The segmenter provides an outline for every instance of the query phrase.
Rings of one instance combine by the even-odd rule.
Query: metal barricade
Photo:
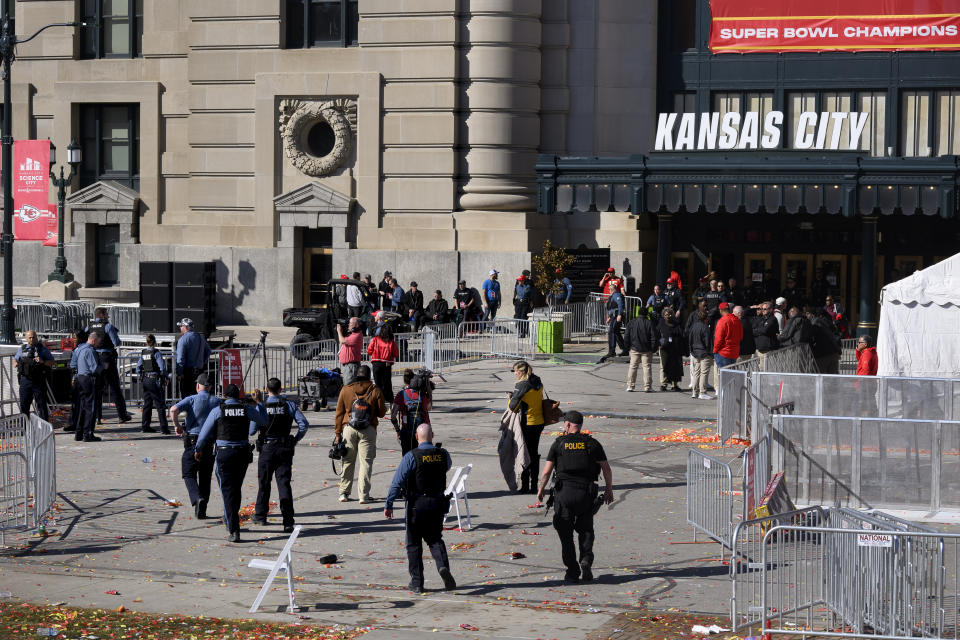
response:
[[[839,374],[855,374],[857,369],[856,347],[858,339],[856,338],[841,339],[842,352],[839,367]]]
[[[120,335],[136,335],[141,333],[140,328],[140,310],[139,305],[121,305],[114,304],[110,305],[102,305],[109,313],[110,321],[116,328]]]
[[[53,302],[14,298],[14,305],[17,311],[15,322],[15,331],[22,333],[30,330],[34,330],[43,335],[52,334],[69,334],[84,328],[92,318],[93,306],[90,301],[69,301]]]
[[[686,477],[687,494],[686,501],[686,520],[696,531],[700,531],[725,546],[729,546],[732,540],[734,507],[733,482],[733,473],[730,465],[718,459],[694,449],[688,450]]]
[[[589,334],[588,327],[588,302],[583,302],[568,304],[561,304],[550,307],[539,307],[533,310],[530,318],[536,321],[562,321],[564,328],[564,340],[569,341],[585,337]]]
[[[16,371],[14,364],[14,353],[9,355],[0,357],[0,417],[5,417],[19,413],[19,386],[17,382]]]
[[[39,527],[44,521],[53,504],[56,494],[56,482],[55,445],[52,425],[34,416],[28,417],[21,414],[0,419],[0,495],[0,544],[5,544],[5,534],[9,531],[21,531]]]
[[[718,396],[718,431],[721,442],[726,442],[735,434],[747,435],[751,432],[749,420],[750,414],[748,403],[749,397],[749,378],[746,371],[725,367],[719,369]]]

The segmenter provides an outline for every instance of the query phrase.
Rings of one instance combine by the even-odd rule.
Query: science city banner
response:
[[[838,51],[960,50],[960,0],[710,0],[712,16],[710,47],[713,53],[764,53]]]
[[[50,210],[49,199],[49,170],[50,140],[16,140],[14,146],[13,194],[14,198],[14,232],[16,240],[47,240],[48,234],[49,218],[56,215],[56,209]]]

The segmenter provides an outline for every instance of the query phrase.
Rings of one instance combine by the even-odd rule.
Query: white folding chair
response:
[[[250,561],[248,567],[266,570],[270,572],[249,611],[254,614],[258,609],[278,572],[282,570],[286,572],[289,600],[288,612],[295,612],[299,608],[295,605],[293,579],[294,575],[293,570],[291,549],[294,542],[301,530],[301,526],[297,525],[276,560],[273,561],[255,558]]]
[[[470,517],[468,497],[466,489],[466,481],[472,469],[473,465],[469,464],[464,467],[457,467],[444,494],[451,496],[451,507],[455,508],[459,528],[464,531],[470,529],[472,525]],[[461,514],[459,503],[459,498],[463,498],[466,527],[464,527],[461,521]],[[444,518],[444,524],[451,513],[448,507],[448,511]]]

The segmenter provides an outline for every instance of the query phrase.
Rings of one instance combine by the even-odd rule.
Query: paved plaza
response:
[[[297,521],[304,528],[294,547],[298,615],[285,613],[285,582],[280,578],[256,617],[267,620],[373,628],[368,637],[410,637],[422,631],[450,637],[583,638],[601,628],[609,635],[624,612],[677,610],[722,615],[728,610],[729,582],[718,544],[696,542],[684,516],[686,451],[692,445],[647,440],[685,427],[705,431],[715,427],[716,402],[691,399],[688,393],[626,393],[624,361],[595,365],[596,355],[573,353],[560,360],[534,362],[550,396],[587,415],[585,426],[604,445],[613,469],[616,501],[596,516],[595,583],[564,585],[557,535],[533,496],[510,494],[500,473],[496,450],[500,415],[514,380],[507,362],[487,361],[450,368],[438,383],[432,415],[437,440],[452,453],[454,466],[474,464],[468,486],[473,529],[444,532],[459,589],[445,593],[431,559],[425,560],[427,595],[409,593],[402,520],[385,521],[382,504],[337,503],[336,479],[326,454],[332,437],[333,412],[307,412],[312,427],[295,453],[293,483]],[[227,543],[216,482],[207,521],[195,520],[180,475],[181,442],[176,438],[140,433],[138,419],[120,427],[113,418],[99,432],[104,442],[83,445],[64,432],[57,432],[59,508],[47,538],[9,534],[0,561],[0,588],[25,601],[188,615],[245,618],[266,573],[247,567],[251,558],[274,558],[285,541],[275,506],[268,527],[243,524],[241,544]],[[373,494],[382,500],[401,456],[390,424],[380,424]],[[243,504],[252,505],[256,494],[255,465],[246,474]],[[559,427],[546,428],[540,450],[544,456]],[[336,565],[320,564],[320,557],[336,553]]]

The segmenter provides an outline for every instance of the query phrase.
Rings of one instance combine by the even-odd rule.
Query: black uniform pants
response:
[[[593,549],[594,538],[593,519],[593,504],[597,493],[595,484],[584,485],[574,484],[568,481],[562,481],[555,500],[555,512],[553,524],[560,538],[562,558],[569,574],[580,575],[581,567],[592,567],[594,558]],[[573,537],[574,532],[578,534],[579,552],[579,563]]]
[[[217,447],[215,451],[216,472],[222,496],[224,511],[223,519],[229,533],[238,532],[240,528],[239,519],[239,512],[242,502],[241,491],[244,479],[250,460],[250,450],[248,445],[233,447]]]
[[[45,379],[38,382],[31,381],[26,376],[22,376],[19,385],[20,412],[25,415],[29,415],[34,398],[37,404],[37,416],[46,421],[50,421],[45,389]]]
[[[195,439],[185,439],[184,443],[185,447],[181,462],[182,477],[189,495],[191,505],[195,505],[200,500],[209,503],[214,462],[214,451],[212,446],[205,448],[202,452],[201,461],[196,461],[195,455]]]
[[[202,371],[202,369],[190,367],[183,367],[181,377],[179,383],[181,398],[185,398],[196,394],[196,388],[197,378]]]
[[[166,412],[165,391],[158,376],[144,375],[142,380],[143,402],[141,421],[141,429],[149,427],[152,421],[152,416],[154,407],[156,408],[160,425],[163,432],[168,432],[168,426]]]
[[[438,570],[444,568],[449,569],[448,555],[442,537],[442,527],[443,519],[449,505],[448,499],[442,495],[437,497],[427,496],[418,496],[413,500],[407,499],[405,516],[406,530],[406,545],[409,571],[412,585],[422,587],[424,582],[423,567],[423,542],[427,543]]]
[[[385,404],[391,404],[394,398],[392,383],[392,365],[384,362],[376,361],[371,363],[371,371],[374,384],[379,388],[383,396]]]
[[[104,390],[109,386],[117,411],[118,417],[122,419],[128,416],[124,398],[120,384],[116,352],[98,352],[104,368],[98,377],[98,383],[96,393],[96,419],[102,419],[102,409]]]
[[[71,386],[71,408],[70,423],[69,427],[64,428],[76,431],[79,427],[80,413],[80,399],[81,395],[80,390],[80,386],[75,375],[74,374]]]
[[[77,383],[79,391],[79,410],[77,424],[76,438],[81,439],[86,436],[92,436],[95,428],[97,416],[96,410],[97,382],[97,376],[86,374],[77,376]]]
[[[515,310],[514,319],[526,320],[527,319],[532,307],[531,303],[527,301],[517,301],[515,304]],[[528,333],[528,323],[521,323],[518,330],[518,334],[520,338],[525,338]]]
[[[608,323],[607,327],[608,337],[608,356],[615,355],[617,346],[622,353],[625,349],[624,339],[621,331],[622,323],[616,320],[617,316],[608,314]]]
[[[281,442],[265,441],[259,453],[258,466],[258,476],[259,486],[256,503],[255,512],[255,517],[265,519],[269,512],[269,504],[271,491],[272,475],[276,479],[279,504],[282,517],[283,526],[292,526],[294,522],[294,514],[291,484],[292,474],[292,462],[294,455],[293,439],[289,438],[291,445]]]

